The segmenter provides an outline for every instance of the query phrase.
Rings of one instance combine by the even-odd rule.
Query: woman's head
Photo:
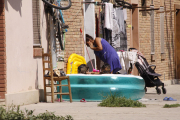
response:
[[[91,35],[86,34],[86,45],[89,46],[89,42],[93,42],[94,41],[93,37],[89,36]]]

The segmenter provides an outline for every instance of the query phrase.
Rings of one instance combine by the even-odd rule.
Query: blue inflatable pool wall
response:
[[[133,100],[137,100],[142,98],[145,94],[145,89],[144,91],[145,83],[142,77],[138,76],[131,75],[127,75],[109,74],[94,75],[82,74],[68,74],[68,75],[70,78],[71,87],[72,97],[73,101],[79,101],[83,98],[87,101],[101,101],[103,98],[103,96],[106,96],[111,93],[114,94],[121,96],[124,96],[125,98],[129,98]],[[68,87],[63,86],[62,89],[63,92],[68,92]],[[69,100],[69,96],[63,95],[63,100]],[[62,84],[67,84],[67,81],[62,81]]]

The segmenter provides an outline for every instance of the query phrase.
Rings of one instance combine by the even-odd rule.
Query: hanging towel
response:
[[[123,7],[119,7],[117,8],[116,9],[116,13],[118,24],[120,29],[120,33],[121,32],[125,33],[124,20],[124,16]]]
[[[112,16],[113,12],[113,4],[111,3],[105,3],[105,15],[104,28],[108,28],[106,29],[112,30],[113,26],[113,14]]]
[[[118,50],[122,50],[127,51],[127,39],[126,26],[126,22],[124,20],[124,27],[125,31],[124,32],[126,33],[120,32],[120,47],[115,50],[117,51]]]
[[[129,69],[131,65],[129,64],[133,64],[132,65],[139,60],[137,58],[137,53],[136,52],[132,52],[128,51],[120,52],[118,51],[117,53],[119,57],[122,69],[118,72],[122,74],[127,74]]]
[[[124,16],[124,20],[127,20],[127,10],[125,9],[123,9]]]
[[[116,51],[118,51],[115,49],[120,47],[120,30],[117,18],[116,9],[117,8],[113,8],[113,24],[112,35],[112,39],[111,44]]]
[[[125,62],[123,58],[123,55],[125,58],[125,52],[117,52],[118,56],[119,56],[120,62],[122,69],[120,70],[125,70]]]

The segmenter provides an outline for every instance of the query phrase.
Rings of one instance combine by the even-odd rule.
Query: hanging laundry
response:
[[[112,37],[112,42],[111,43],[113,44],[111,44],[116,51],[120,50],[120,34],[123,28],[122,25],[121,21],[123,20],[124,22],[124,16],[122,10],[124,9],[121,7],[119,8],[114,8],[113,11],[113,22]]]
[[[111,44],[116,51],[122,50],[127,51],[127,41],[126,26],[126,22],[124,21],[124,17],[128,17],[126,16],[128,15],[124,16],[124,12],[123,7],[118,7],[120,8],[114,8],[113,15],[113,22],[112,37],[112,41],[109,43],[113,43]]]
[[[99,10],[99,37],[103,38],[103,34],[102,23],[102,11],[100,7]]]
[[[112,37],[112,30],[110,30],[106,28],[104,30],[105,34],[105,38],[107,42],[111,45]]]
[[[99,37],[99,20],[96,12],[95,16],[96,20],[96,37]]]
[[[107,28],[108,30],[112,30],[113,26],[113,14],[112,16],[113,12],[113,4],[111,3],[105,3],[105,15],[104,28]]]
[[[124,20],[124,16],[123,7],[119,7],[117,8],[116,9],[116,18],[117,16],[116,20],[117,19],[120,30],[120,32],[121,32],[125,33]]]
[[[123,9],[124,16],[124,20],[127,20],[127,10],[125,9]]]
[[[105,18],[104,20],[105,17],[104,16],[105,10],[104,12],[104,8],[103,6],[101,13],[100,11],[101,15],[100,13],[101,17],[101,28],[102,30],[100,34],[102,34],[102,38],[105,38],[104,25]]]
[[[125,52],[118,51],[117,53],[119,57],[121,66],[123,68],[118,72],[122,74],[127,74],[129,69],[131,67],[131,63],[133,66],[135,62],[137,62],[138,58],[137,60],[137,53],[135,52],[127,51],[123,51]]]
[[[127,51],[127,39],[126,26],[126,21],[124,21],[124,29],[125,29],[124,33],[122,32],[120,32],[120,48],[117,48],[116,51],[121,50]]]

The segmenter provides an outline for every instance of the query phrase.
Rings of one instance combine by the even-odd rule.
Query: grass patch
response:
[[[176,107],[180,107],[180,104],[166,104],[162,107],[165,108],[171,108]]]
[[[141,102],[125,98],[126,97],[122,97],[116,94],[112,94],[110,91],[110,95],[104,96],[104,98],[100,104],[98,104],[98,106],[105,107],[145,107],[147,106],[141,103]]]
[[[29,110],[25,109],[24,111],[22,110],[20,110],[20,106],[11,105],[10,107],[6,108],[1,106],[0,109],[0,120],[73,120],[73,119],[70,115],[64,116],[66,117],[62,116],[58,116],[53,113],[55,112],[50,112],[46,111],[45,113],[41,113],[37,115],[33,115],[34,110]]]

